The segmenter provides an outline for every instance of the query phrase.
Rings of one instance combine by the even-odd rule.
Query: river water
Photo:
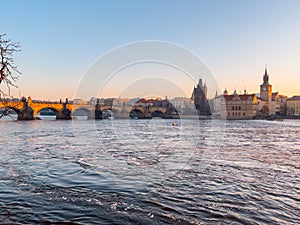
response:
[[[300,120],[271,121],[171,120],[154,119],[150,120],[107,120],[97,121],[80,119],[72,121],[43,120],[37,121],[11,121],[0,120],[1,135],[0,140],[0,224],[300,224]]]

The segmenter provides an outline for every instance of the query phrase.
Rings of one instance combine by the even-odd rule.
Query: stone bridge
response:
[[[34,101],[30,97],[26,101],[26,97],[19,101],[0,101],[0,108],[8,108],[15,111],[18,116],[18,120],[32,120],[36,119],[36,115],[43,109],[50,109],[56,113],[56,119],[63,119],[65,120],[72,119],[72,115],[75,111],[80,109],[85,111],[87,115],[88,119],[102,119],[104,112],[109,110],[113,117],[117,119],[126,119],[130,118],[143,119],[150,119],[154,117],[167,118],[179,118],[179,113],[172,105],[168,105],[164,107],[160,107],[147,104],[143,104],[137,103],[131,106],[125,105],[121,106],[113,105],[101,105],[98,100],[96,105],[88,104],[77,104],[69,103],[67,98],[65,102],[52,102]]]

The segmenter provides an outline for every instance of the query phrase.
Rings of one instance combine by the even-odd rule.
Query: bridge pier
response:
[[[102,115],[102,111],[98,109],[98,111],[96,108],[95,112],[95,116],[94,119],[98,120],[102,120],[103,119]]]
[[[62,109],[57,112],[56,113],[56,119],[59,120],[70,120],[72,119],[72,115],[71,117],[72,114],[71,112],[67,107],[68,103],[69,105],[68,98],[66,98],[66,102],[64,103],[62,103]],[[61,101],[60,102],[61,104]]]
[[[65,108],[65,109],[62,110],[57,112],[56,115],[56,119],[59,120],[71,120],[72,118],[70,110],[69,110]]]
[[[94,117],[95,115],[94,119],[97,120],[101,120],[103,119],[102,114],[101,108],[99,107],[101,107],[100,102],[99,98],[98,100],[97,98],[97,102],[95,106]]]
[[[34,120],[35,118],[33,110],[29,107],[24,107],[26,108],[21,109],[19,113],[18,114],[18,120]]]
[[[34,120],[35,118],[35,114],[33,110],[28,104],[31,104],[32,102],[31,98],[29,97],[27,102],[26,99],[27,98],[22,98],[23,108],[19,110],[18,115],[18,120]]]

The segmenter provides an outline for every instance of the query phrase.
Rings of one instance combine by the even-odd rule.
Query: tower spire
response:
[[[265,64],[265,74],[267,74],[267,64]]]
[[[198,85],[199,87],[203,88],[203,85],[202,76],[199,80]]]
[[[263,78],[263,82],[264,84],[268,84],[269,78],[267,68],[267,63],[265,66],[265,72]]]

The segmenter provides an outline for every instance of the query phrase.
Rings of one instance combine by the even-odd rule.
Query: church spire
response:
[[[267,64],[265,64],[265,74],[267,74]]]

